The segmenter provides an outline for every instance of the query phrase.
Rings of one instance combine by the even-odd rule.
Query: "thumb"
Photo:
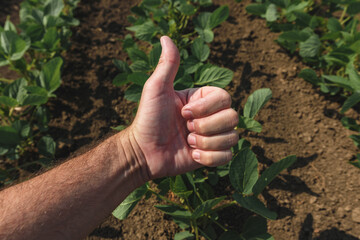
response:
[[[149,84],[161,88],[170,85],[172,86],[174,80],[179,67],[180,59],[179,53],[177,48],[170,38],[166,36],[162,36],[160,40],[162,48],[162,52],[157,66],[155,70],[147,82],[151,83]]]

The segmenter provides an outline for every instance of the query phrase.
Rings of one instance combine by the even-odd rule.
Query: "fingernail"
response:
[[[193,147],[197,146],[196,145],[196,138],[193,134],[189,134],[188,137],[188,144]]]
[[[193,151],[192,154],[193,159],[196,161],[200,161],[200,152],[196,151]]]
[[[183,112],[183,117],[189,119],[189,118],[193,118],[193,114],[191,110],[189,109],[184,109]]]
[[[167,41],[166,41],[164,36],[160,38],[160,41],[163,48],[167,46]]]

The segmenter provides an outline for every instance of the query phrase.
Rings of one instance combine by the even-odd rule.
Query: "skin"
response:
[[[216,166],[224,164],[230,161],[232,156],[230,148],[238,142],[238,135],[234,129],[238,122],[238,117],[236,112],[230,108],[231,99],[228,93],[220,88],[212,87],[174,91],[173,83],[180,61],[178,50],[169,37],[162,37],[161,42],[163,51],[156,69],[145,85],[137,114],[133,123],[125,130],[109,138],[93,149],[82,155],[72,159],[47,172],[32,179],[1,191],[0,196],[0,239],[80,239],[86,236],[105,218],[135,189],[151,179],[180,174],[205,166]]]

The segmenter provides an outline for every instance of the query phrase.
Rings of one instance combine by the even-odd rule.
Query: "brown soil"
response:
[[[297,163],[274,180],[264,193],[263,197],[269,208],[277,212],[279,216],[278,220],[269,222],[269,231],[277,239],[313,239],[326,240],[345,239],[354,240],[360,238],[360,191],[357,186],[360,181],[359,170],[347,163],[357,152],[349,136],[351,132],[343,128],[340,122],[339,110],[341,106],[341,99],[324,96],[310,84],[295,76],[304,67],[297,57],[291,57],[274,42],[276,35],[268,30],[265,21],[246,15],[245,7],[250,1],[236,3],[232,0],[215,0],[216,5],[225,4],[230,5],[230,18],[215,30],[215,39],[211,46],[212,52],[210,62],[229,68],[235,72],[234,81],[227,89],[232,95],[234,102],[233,106],[240,111],[249,94],[259,88],[268,87],[273,91],[273,98],[257,118],[264,126],[261,134],[243,134],[249,140],[263,168],[292,153],[298,156]],[[128,33],[126,17],[133,2],[116,0],[82,1],[76,12],[76,17],[81,21],[81,25],[74,29],[72,40],[73,44],[65,57],[66,63],[62,86],[56,93],[58,97],[49,103],[53,115],[51,135],[59,142],[58,157],[62,159],[69,157],[73,152],[100,139],[112,129],[110,127],[131,122],[134,104],[123,99],[123,89],[114,87],[111,82],[117,71],[111,62],[113,58],[126,59],[119,41]],[[128,219],[120,221],[111,216],[92,232],[87,239],[172,239],[178,229],[171,219],[152,207],[158,201],[154,198],[140,202]],[[234,212],[239,213],[241,208],[232,208],[221,213],[222,223],[240,232],[242,220],[240,215],[234,217]],[[352,109],[348,114],[360,121],[360,115]]]

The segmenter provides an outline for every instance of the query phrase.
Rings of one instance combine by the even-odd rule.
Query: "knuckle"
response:
[[[236,131],[232,131],[228,138],[228,146],[231,147],[235,145],[236,145],[236,144],[238,141],[239,137]]]
[[[232,100],[230,95],[224,90],[223,90],[219,93],[221,94],[222,104],[225,107],[230,107],[231,105]]]
[[[194,125],[197,133],[204,134],[206,129],[204,128],[206,128],[206,124],[205,122],[201,120],[196,120],[198,121],[194,121]]]
[[[198,108],[201,115],[204,114],[206,114],[208,109],[207,106],[206,102],[207,102],[205,98],[201,98],[200,100],[199,98],[198,104]]]
[[[225,164],[231,161],[232,157],[232,153],[231,150],[227,150],[225,153],[224,160],[225,160],[224,164]]]
[[[231,126],[232,127],[233,127],[237,126],[238,122],[239,121],[237,112],[235,110],[231,109],[229,114],[229,118]]]
[[[200,145],[202,145],[200,147],[204,149],[208,149],[209,148],[208,141],[205,137],[198,137]]]

